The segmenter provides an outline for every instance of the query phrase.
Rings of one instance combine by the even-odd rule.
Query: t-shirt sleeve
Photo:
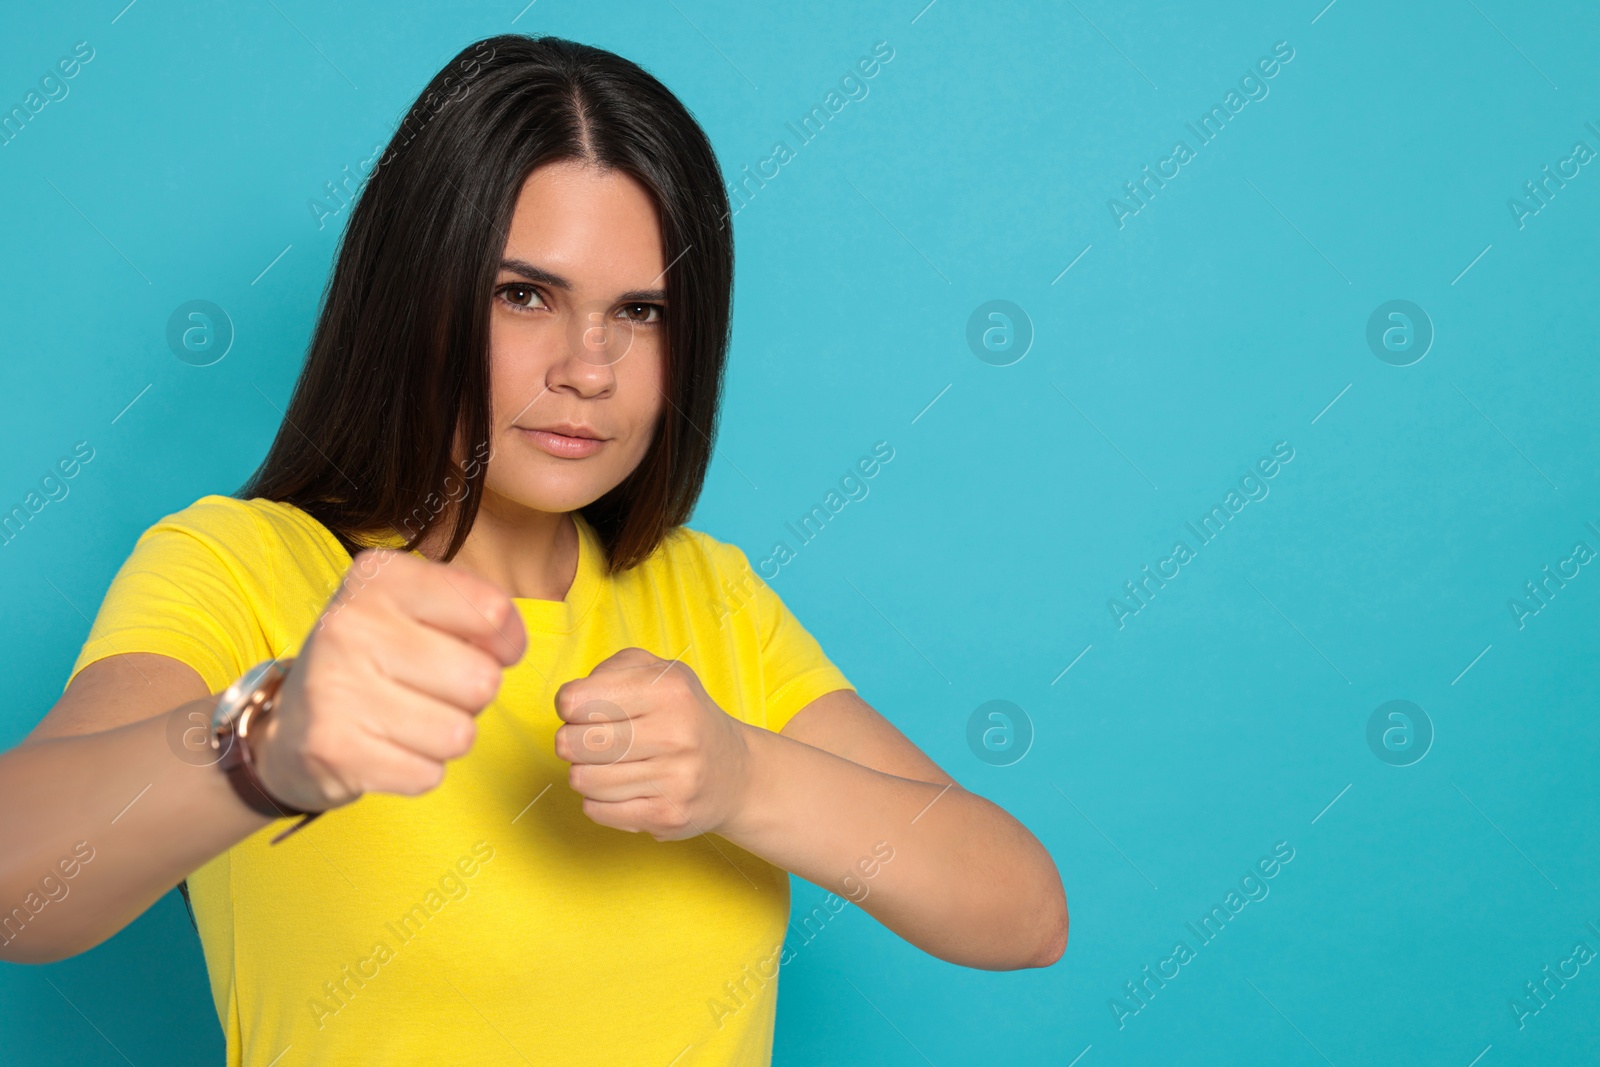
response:
[[[237,552],[265,542],[258,521],[245,502],[210,495],[146,529],[114,577],[69,676],[68,683],[88,664],[112,655],[140,652],[167,655],[195,669],[211,692],[220,692],[255,663],[272,656],[250,594],[261,582]]]
[[[752,611],[759,637],[766,710],[766,728],[780,732],[793,716],[818,697],[837,690],[854,688],[843,673],[826,655],[819,644],[776,593],[754,572],[742,550],[730,543],[726,548],[736,572],[735,587],[749,590],[748,608]]]

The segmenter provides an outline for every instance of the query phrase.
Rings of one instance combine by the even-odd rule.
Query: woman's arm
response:
[[[632,647],[602,661],[588,677],[567,682],[555,693],[556,710],[566,724],[557,730],[556,755],[573,763],[568,779],[589,817],[602,824],[667,840],[714,832],[753,854],[853,900],[906,940],[943,959],[971,967],[1007,969],[1050,965],[1065,951],[1068,921],[1063,885],[1050,855],[1027,829],[996,805],[963,789],[851,690],[836,691],[811,702],[778,734],[730,717],[709,698],[691,668]]]
[[[55,707],[22,745],[0,756],[0,960],[47,963],[85,951],[114,934],[197,867],[272,821],[244,804],[215,763],[196,764],[182,738],[185,730],[208,730],[215,699],[195,669],[172,657],[129,652],[94,661],[77,674]],[[341,609],[323,613],[285,679],[274,711],[249,738],[255,766],[267,790],[278,802],[313,811],[343,805],[370,791],[419,796],[440,784],[447,761],[465,755],[476,737],[474,715],[496,696],[503,669],[521,659],[527,639],[513,601],[493,583],[457,568],[398,553],[362,552],[333,600]]]
[[[0,756],[0,859],[0,959],[29,963],[52,962],[89,949],[114,934],[199,865],[269,822],[241,802],[218,770],[185,762],[169,744],[169,721],[208,723],[215,700],[192,667],[165,656],[133,652],[96,661],[80,671],[53,709],[20,746]]]
[[[1050,966],[1063,955],[1068,935],[1068,911],[1061,879],[1051,856],[1033,834],[999,806],[961,787],[852,690],[839,690],[810,702],[778,733],[746,726],[751,765],[745,803],[718,832],[732,842],[852,901],[909,942],[944,960],[990,970]]]

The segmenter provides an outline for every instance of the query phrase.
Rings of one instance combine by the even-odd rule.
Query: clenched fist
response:
[[[476,737],[475,715],[498,693],[503,669],[518,662],[526,646],[526,632],[512,599],[494,583],[458,568],[392,550],[361,551],[289,670],[275,708],[259,736],[251,734],[253,761],[266,788],[278,801],[314,812],[345,804],[370,791],[415,795],[435,788],[443,778],[446,761],[466,754]]]
[[[625,648],[598,664],[587,677],[567,681],[554,693],[555,710],[564,724],[555,731],[555,753],[570,763],[569,786],[583,797],[582,812],[596,823],[632,832],[645,831],[660,842],[719,831],[742,807],[748,784],[747,725],[728,715],[709,697],[693,669],[680,661],[662,659],[640,648]]]

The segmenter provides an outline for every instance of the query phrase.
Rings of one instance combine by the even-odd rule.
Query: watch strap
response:
[[[273,710],[279,690],[292,659],[265,661],[240,680],[255,683],[247,690],[236,683],[223,698],[224,708],[220,708],[211,743],[223,752],[217,765],[241,800],[254,811],[273,818],[301,816],[300,822],[274,838],[272,843],[276,843],[307,824],[320,813],[296,808],[274,798],[262,782],[256,770],[248,741],[253,728],[258,728]]]

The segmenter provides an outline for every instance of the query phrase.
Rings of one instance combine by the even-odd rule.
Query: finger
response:
[[[622,711],[622,717],[639,718],[649,713],[657,701],[664,698],[670,690],[652,688],[650,683],[661,674],[661,660],[650,664],[613,667],[586,677],[569,680],[558,687],[552,699],[557,715],[565,721],[590,721],[594,716],[588,713],[595,710],[603,716],[617,717],[616,713],[597,702],[604,702]]]
[[[493,583],[461,568],[419,559],[404,553],[376,556],[388,550],[367,550],[375,555],[381,570],[373,583],[403,614],[483,649],[507,667],[520,659],[526,645],[526,633],[519,613],[508,594]],[[363,552],[351,569],[372,568],[367,552]]]
[[[430,759],[411,750],[385,741],[373,739],[362,754],[361,788],[363,792],[380,792],[414,796],[430,791],[442,782],[445,772],[445,764],[441,761]]]
[[[384,637],[371,651],[382,673],[413,692],[471,713],[479,711],[494,699],[502,680],[502,665],[488,652],[432,627],[404,618],[394,620]]]
[[[555,750],[558,757],[570,763],[605,765],[638,762],[681,753],[686,746],[673,736],[645,726],[637,719],[620,720],[597,720],[591,723],[571,723],[559,727],[555,736]]]
[[[658,796],[659,791],[655,783],[661,769],[648,761],[631,761],[607,765],[576,763],[569,768],[568,777],[569,786],[585,798],[610,803]]]
[[[405,749],[419,756],[435,762],[462,757],[469,751],[476,737],[476,721],[470,713],[453,705],[392,684],[385,687],[380,711],[363,724],[367,733],[376,739]]]
[[[607,765],[620,762],[628,758],[637,738],[632,720],[611,720],[601,719],[590,723],[570,723],[557,728],[554,744],[556,756],[570,763],[577,764]]]
[[[448,567],[444,577],[445,582],[479,613],[488,629],[465,634],[467,640],[494,656],[505,666],[511,666],[520,661],[527,648],[527,634],[523,620],[509,596],[499,587],[457,567]],[[471,593],[461,588],[460,581],[462,576],[482,586]]]
[[[634,714],[615,700],[603,695],[601,690],[590,687],[576,687],[573,682],[568,682],[558,689],[554,699],[556,713],[561,720],[568,723],[587,723],[605,720],[620,721],[634,718]],[[622,696],[621,687],[610,687],[602,692]]]
[[[585,799],[581,803],[582,813],[596,824],[630,832],[639,832],[647,823],[648,809],[644,800],[633,800],[615,803]]]
[[[585,799],[582,803],[583,814],[598,824],[632,832],[646,831],[658,840],[673,840],[693,836],[700,832],[680,809],[675,807],[661,796],[614,802]]]

